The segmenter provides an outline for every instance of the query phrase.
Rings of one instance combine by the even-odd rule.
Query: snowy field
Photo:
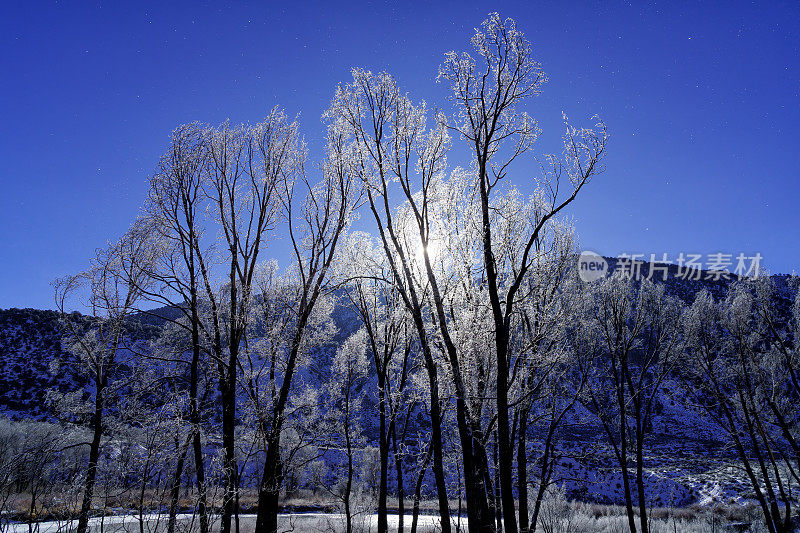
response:
[[[134,515],[112,516],[90,519],[90,529],[92,533],[137,533],[142,530],[148,533],[153,533],[166,530],[166,515],[150,514],[143,517],[144,524],[140,524],[139,517]],[[279,532],[333,532],[343,531],[344,515],[333,513],[299,513],[279,515]],[[32,531],[36,533],[68,533],[75,530],[77,521],[49,521],[34,525]],[[429,533],[440,530],[440,520],[438,516],[428,515],[419,515],[418,533]],[[355,519],[356,531],[367,532],[377,530],[377,515],[370,515]],[[175,530],[179,533],[199,530],[191,514],[179,515]],[[244,532],[253,531],[255,524],[256,514],[240,515],[240,530]],[[4,533],[29,533],[29,524],[13,524],[0,529]],[[388,515],[389,527],[396,530],[398,523],[398,515]],[[404,528],[410,531],[411,515],[405,515]],[[213,525],[212,531],[218,531],[218,520]]]
[[[556,533],[622,533],[627,530],[626,518],[621,515],[594,516],[585,509],[578,506],[565,513],[552,509],[543,513],[537,532]],[[673,519],[650,520],[651,533],[708,533],[722,531],[737,531],[760,533],[767,531],[757,520],[746,523],[727,523],[707,517],[700,517],[689,520]],[[279,515],[279,532],[284,533],[339,533],[344,531],[344,515],[331,513],[300,513]],[[90,519],[90,529],[91,533],[154,533],[166,530],[166,515],[145,515],[142,523],[136,516],[126,515]],[[30,529],[27,524],[16,524],[0,529],[3,533],[68,533],[74,531],[76,522],[42,522]],[[432,533],[440,531],[440,521],[437,516],[419,515],[418,533]],[[369,533],[377,531],[377,515],[370,515],[354,522],[354,533]],[[197,522],[192,522],[192,515],[178,515],[177,533],[197,532]],[[254,531],[256,515],[240,515],[240,531],[246,533]],[[398,515],[388,515],[389,530],[397,531]],[[464,518],[459,525],[456,518],[453,522],[453,531],[465,531],[467,526]],[[404,522],[404,531],[410,531],[411,515],[406,515]],[[212,528],[212,532],[218,532],[218,522]]]

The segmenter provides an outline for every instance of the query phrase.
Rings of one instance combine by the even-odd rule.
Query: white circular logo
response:
[[[608,265],[606,260],[598,254],[590,251],[582,251],[578,258],[578,272],[580,279],[586,282],[591,282],[605,277],[608,273]]]

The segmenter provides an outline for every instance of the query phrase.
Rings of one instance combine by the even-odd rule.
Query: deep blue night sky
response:
[[[550,78],[543,94],[527,107],[545,130],[536,151],[540,153],[558,148],[562,109],[577,123],[587,125],[595,112],[604,118],[612,135],[606,173],[593,182],[569,213],[577,225],[581,246],[610,256],[622,253],[761,253],[772,272],[800,271],[800,132],[800,3],[678,2],[654,4],[527,2],[517,3],[287,3],[251,6],[238,2],[228,7],[189,3],[173,5],[107,2],[4,2],[0,14],[0,307],[53,307],[50,280],[85,268],[94,249],[119,236],[134,218],[146,194],[146,179],[167,144],[171,129],[183,122],[257,121],[278,103],[290,114],[301,113],[301,124],[316,159],[323,131],[319,120],[338,82],[348,80],[351,66],[391,71],[414,98],[442,107],[449,88],[434,81],[444,51],[468,49],[472,29],[492,10],[516,19]],[[514,169],[510,178],[527,192],[538,167],[531,158]],[[281,259],[280,244],[268,253]]]

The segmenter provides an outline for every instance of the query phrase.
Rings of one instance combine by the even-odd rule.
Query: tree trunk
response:
[[[533,513],[528,530],[535,533],[542,503],[546,490],[549,485],[552,472],[551,466],[552,442],[555,427],[552,422],[545,440],[540,473],[540,479]]]
[[[279,499],[282,470],[280,462],[280,434],[273,434],[267,446],[267,454],[259,490],[258,509],[255,531],[259,533],[276,533],[278,525]]]
[[[412,518],[410,533],[416,533],[417,529],[419,512],[419,506],[421,494],[421,490],[425,474],[427,470],[432,454],[433,447],[429,444],[425,459],[417,477],[413,499]]]
[[[460,441],[461,441],[469,528],[471,532],[495,532],[495,527],[493,514],[490,509],[494,507],[494,502],[489,502],[491,486],[486,484],[488,473],[488,460],[482,438],[482,434],[479,423],[471,418],[467,406],[467,392],[460,375],[457,351],[446,327],[447,319],[442,299],[428,259],[425,255],[426,267],[439,322],[439,330],[442,335],[453,374],[456,391],[456,410]],[[440,491],[440,508],[447,508],[447,520],[442,516],[442,533],[450,533],[449,507],[442,505],[442,491]],[[433,361],[427,341],[422,343],[427,365],[433,369]],[[441,428],[434,424],[434,443],[441,447]],[[434,453],[434,472],[443,476],[442,465],[437,463],[436,447]],[[420,323],[417,327],[422,341],[424,333],[424,326],[421,322],[421,316],[415,316],[415,323],[418,318]],[[443,502],[447,504],[446,493]],[[434,414],[432,404],[432,423]],[[436,392],[438,397],[438,386]]]
[[[636,460],[637,460],[636,471],[637,494],[639,501],[639,513],[641,533],[649,533],[648,514],[646,503],[643,470],[643,432],[637,427]]]
[[[513,489],[513,454],[510,436],[508,409],[508,359],[507,355],[508,339],[505,325],[501,324],[503,329],[496,332],[496,346],[498,354],[497,369],[497,432],[498,463],[497,467],[500,487],[500,496],[506,533],[517,533],[516,513]]]
[[[191,435],[187,436],[185,445],[181,446],[176,466],[172,484],[170,488],[170,505],[169,510],[167,532],[174,533],[181,485],[181,480],[184,468],[185,460],[191,441]]]
[[[352,513],[350,505],[350,497],[352,488],[353,476],[353,471],[354,471],[351,445],[350,441],[349,432],[345,432],[347,443],[348,465],[348,473],[344,497],[344,501],[346,518],[346,533],[352,533]]]
[[[192,291],[192,336],[193,348],[192,361],[190,367],[190,421],[192,428],[192,443],[197,486],[198,491],[197,512],[199,516],[200,533],[208,533],[207,501],[205,479],[205,469],[200,426],[200,416],[198,402],[199,366],[201,353],[199,335],[199,312],[198,314],[196,292]]]
[[[510,438],[510,429],[508,413],[508,375],[509,363],[508,359],[509,327],[505,319],[501,305],[498,284],[498,274],[492,249],[492,240],[489,209],[489,190],[487,186],[487,159],[483,159],[479,164],[480,188],[479,186],[482,221],[483,258],[486,271],[486,279],[494,326],[494,334],[497,362],[496,406],[497,410],[497,438],[499,450],[498,471],[503,512],[506,533],[517,533],[516,512],[513,491],[513,453]],[[485,158],[489,158],[488,151],[483,153]],[[506,305],[511,307],[510,300]],[[507,314],[511,308],[506,308]]]
[[[385,386],[385,376],[378,382],[379,404],[379,432],[380,474],[378,500],[377,533],[387,533],[388,529],[387,508],[388,463],[389,447],[388,437],[386,429],[386,409]]]
[[[485,473],[488,467],[486,452],[475,429],[469,426],[467,419],[466,406],[463,400],[458,397],[456,404],[459,433],[462,449],[462,459],[464,471],[464,483],[466,496],[468,525],[470,532],[487,532],[494,533],[495,529],[494,517],[489,504],[490,495],[487,489]]]
[[[519,502],[519,523],[520,533],[528,533],[528,521],[529,519],[527,477],[527,457],[526,440],[528,409],[524,408],[520,410],[518,443],[517,458],[517,471]]]
[[[623,482],[626,512],[631,533],[635,533],[637,531],[630,484],[630,479],[627,462],[627,430],[625,417],[624,402],[620,417],[620,434],[621,438],[620,445],[621,452],[620,457],[620,464]]]
[[[530,531],[535,532],[537,527],[538,519],[541,509],[541,505],[547,488],[549,484],[542,479],[541,479],[537,490],[537,494],[532,517],[530,523]]]
[[[280,436],[283,425],[283,418],[290,391],[293,373],[300,349],[304,330],[316,300],[316,295],[301,312],[296,326],[288,363],[275,408],[272,417],[271,427],[264,430],[268,436],[267,450],[261,484],[259,488],[259,501],[255,533],[273,533],[277,531],[277,525],[279,506],[279,496],[283,473],[280,452]]]
[[[195,463],[195,472],[198,491],[197,512],[199,515],[200,533],[208,533],[209,527],[207,512],[207,500],[204,465],[204,459],[202,449],[201,435],[199,430],[196,425],[193,431],[193,447]]]
[[[345,427],[344,435],[345,437],[348,463],[347,479],[343,498],[345,507],[346,525],[346,533],[352,533],[352,512],[350,502],[353,480],[354,471],[352,442],[349,427],[350,414],[349,407],[349,382],[345,400]]]
[[[397,441],[397,430],[395,424],[392,432],[393,440],[393,452],[395,464],[397,489],[398,509],[398,524],[397,533],[403,533],[404,525],[404,495],[405,497],[404,488],[403,469],[402,458]]]
[[[397,481],[398,516],[398,522],[397,533],[403,533],[404,527],[404,517],[405,507],[404,496],[405,498],[403,483],[402,461],[397,455],[395,461]]]
[[[496,474],[494,479],[495,483],[494,490],[494,494],[492,500],[494,503],[494,512],[496,519],[498,533],[503,531],[502,505],[500,498],[501,489],[500,488],[499,476]],[[498,449],[497,434],[495,431],[494,452],[495,473],[497,472],[499,467],[498,462]],[[489,479],[488,470],[485,474],[487,477],[486,481],[488,486],[491,482],[491,479]]]
[[[235,411],[236,407],[235,388],[235,356],[231,355],[227,376],[224,380],[225,384],[221,393],[221,397],[223,405],[222,422],[222,435],[224,455],[223,466],[225,483],[220,528],[221,533],[231,533],[232,520],[236,501],[237,471],[235,452]]]
[[[415,312],[414,319],[422,348],[425,365],[428,374],[431,400],[430,410],[431,426],[431,446],[434,464],[433,469],[438,498],[441,521],[442,533],[451,533],[451,523],[448,498],[444,474],[443,457],[443,449],[441,427],[441,415],[438,388],[438,373],[430,349],[421,316]]]
[[[91,511],[93,495],[97,473],[102,430],[104,403],[103,395],[104,391],[104,377],[100,376],[96,381],[97,385],[97,389],[95,397],[95,409],[93,417],[93,436],[91,444],[83,497],[76,533],[87,533],[89,516]]]
[[[490,496],[491,485],[486,482],[489,475],[488,462],[479,418],[473,419],[468,410],[468,393],[461,374],[456,346],[450,336],[447,324],[447,315],[437,282],[428,257],[425,253],[425,264],[438,320],[439,328],[453,375],[453,384],[455,384],[457,420],[462,449],[469,529],[473,532],[495,532],[495,527],[493,514],[494,502]],[[449,533],[450,523],[441,526],[448,529],[442,533]]]

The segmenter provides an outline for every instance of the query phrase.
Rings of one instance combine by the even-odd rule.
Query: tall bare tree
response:
[[[527,113],[518,111],[518,106],[529,98],[539,94],[547,78],[538,63],[534,60],[530,45],[512,19],[503,20],[494,12],[475,32],[472,42],[476,55],[448,53],[439,72],[439,78],[450,82],[457,115],[452,127],[466,142],[473,153],[482,224],[483,259],[486,277],[485,283],[492,311],[497,370],[497,429],[499,452],[499,472],[504,521],[506,533],[518,533],[513,488],[513,450],[510,433],[509,410],[509,370],[512,364],[509,348],[514,308],[519,291],[532,264],[534,247],[542,230],[551,219],[574,201],[585,185],[601,170],[607,139],[604,125],[598,122],[596,130],[574,128],[567,124],[563,158],[548,155],[547,162],[550,168],[539,187],[548,193],[549,202],[528,234],[517,262],[504,272],[498,268],[492,224],[491,201],[493,192],[506,177],[513,162],[529,150],[539,133],[539,128]],[[571,188],[563,198],[559,196],[559,178],[566,172]]]
[[[305,156],[303,152],[294,158],[292,166],[284,172],[281,195],[282,209],[293,257],[294,285],[295,292],[290,299],[292,319],[287,338],[289,340],[280,384],[273,388],[269,417],[261,421],[266,433],[266,456],[259,491],[256,533],[272,533],[277,531],[280,487],[282,483],[281,436],[294,375],[300,358],[308,348],[308,325],[320,302],[334,287],[331,277],[334,262],[338,257],[338,246],[360,201],[362,190],[353,174],[351,152],[340,132],[330,128],[327,135],[325,156],[321,168],[322,179],[315,184],[307,177],[304,166]],[[299,197],[297,191],[305,192]]]
[[[191,337],[191,356],[189,364],[189,421],[191,425],[191,439],[198,496],[197,507],[201,533],[207,533],[209,525],[207,513],[207,495],[202,441],[201,410],[199,395],[205,332],[201,318],[203,313],[201,268],[208,253],[202,244],[204,231],[208,224],[204,218],[203,173],[207,155],[204,143],[203,127],[195,123],[181,126],[173,132],[169,149],[159,162],[158,169],[151,179],[147,208],[148,215],[153,221],[153,227],[165,244],[163,256],[149,275],[155,282],[155,287],[145,295],[149,300],[160,302],[180,311],[185,320],[177,322]],[[179,462],[175,477],[177,483],[182,474],[183,462]]]
[[[633,532],[637,531],[636,520],[642,533],[649,531],[648,508],[644,471],[644,455],[648,437],[652,432],[652,421],[662,384],[674,371],[681,344],[679,326],[681,306],[677,299],[664,295],[664,287],[645,279],[639,282],[618,273],[587,288],[590,294],[581,324],[581,345],[576,348],[587,352],[588,356],[578,358],[589,365],[588,397],[591,407],[599,418],[609,444],[612,448],[622,476],[625,502],[629,528]],[[631,461],[635,466],[635,474],[632,480],[629,470]]]
[[[347,276],[353,279],[345,286],[346,301],[362,323],[377,382],[379,426],[379,447],[380,475],[378,491],[378,528],[385,531],[388,527],[387,508],[390,445],[393,445],[397,478],[399,529],[403,529],[403,479],[402,458],[397,447],[405,428],[398,428],[402,418],[401,411],[412,407],[401,405],[407,399],[406,390],[412,365],[412,340],[409,336],[410,323],[408,315],[395,286],[382,249],[376,249],[369,235],[360,232],[351,235],[348,241],[346,261]]]
[[[434,131],[428,142],[424,138],[425,106],[413,106],[409,98],[401,94],[394,79],[386,73],[375,74],[359,69],[353,69],[353,82],[338,87],[331,106],[325,115],[332,127],[338,128],[353,147],[356,159],[355,168],[365,187],[368,207],[373,216],[395,285],[415,327],[428,376],[431,398],[430,413],[431,417],[433,465],[443,531],[447,533],[451,529],[449,506],[444,475],[438,371],[425,318],[425,286],[422,282],[416,250],[427,245],[425,241],[409,240],[407,229],[402,222],[395,219],[395,194],[392,185],[399,180],[402,191],[400,198],[404,200],[411,196],[416,188],[412,181],[416,174],[417,164],[421,163],[428,180],[439,171],[448,143],[447,136],[441,128]],[[384,533],[387,525],[380,523],[379,532]]]
[[[519,527],[521,532],[535,531],[543,497],[551,483],[554,462],[558,456],[555,448],[564,420],[579,398],[585,383],[585,373],[580,372],[569,346],[569,327],[574,324],[581,307],[573,301],[574,289],[575,239],[573,226],[564,221],[554,222],[543,227],[532,251],[533,257],[529,273],[518,295],[519,301],[511,322],[510,350],[517,355],[509,375],[510,407],[513,413],[511,441],[516,439],[517,455],[517,482],[519,501]],[[539,476],[532,514],[528,506],[528,478],[529,432],[532,427],[543,429],[542,454],[537,459]],[[533,226],[541,212],[535,196],[532,201],[523,204],[520,215],[531,217]],[[521,246],[500,247],[501,257],[520,252]],[[513,239],[501,239],[501,242],[513,243]],[[516,233],[512,228],[502,231]]]
[[[77,532],[86,533],[92,507],[102,441],[106,428],[106,416],[110,401],[125,385],[122,367],[126,355],[130,355],[134,338],[129,316],[142,296],[142,287],[146,287],[147,274],[158,254],[158,245],[150,238],[151,234],[141,220],[133,224],[129,231],[116,243],[97,252],[90,269],[83,273],[59,279],[54,282],[56,304],[63,317],[62,322],[69,336],[65,339],[67,351],[75,358],[74,363],[92,384],[92,400],[90,425],[92,432],[83,489],[82,502],[78,518]],[[89,310],[88,317],[80,318],[68,311],[80,304]]]
[[[216,261],[200,261],[200,270],[210,317],[209,335],[212,355],[216,363],[222,415],[223,470],[225,479],[221,525],[221,533],[230,533],[232,520],[238,500],[238,486],[235,442],[237,383],[240,349],[248,326],[253,300],[254,281],[261,254],[278,218],[287,175],[295,165],[299,152],[299,136],[296,122],[290,122],[282,111],[275,107],[265,120],[253,126],[232,127],[228,124],[204,132],[204,144],[207,154],[202,189],[215,215],[219,236],[223,244],[217,251]],[[218,279],[209,268],[218,261],[225,272]],[[222,292],[216,289],[218,283],[224,281]]]

